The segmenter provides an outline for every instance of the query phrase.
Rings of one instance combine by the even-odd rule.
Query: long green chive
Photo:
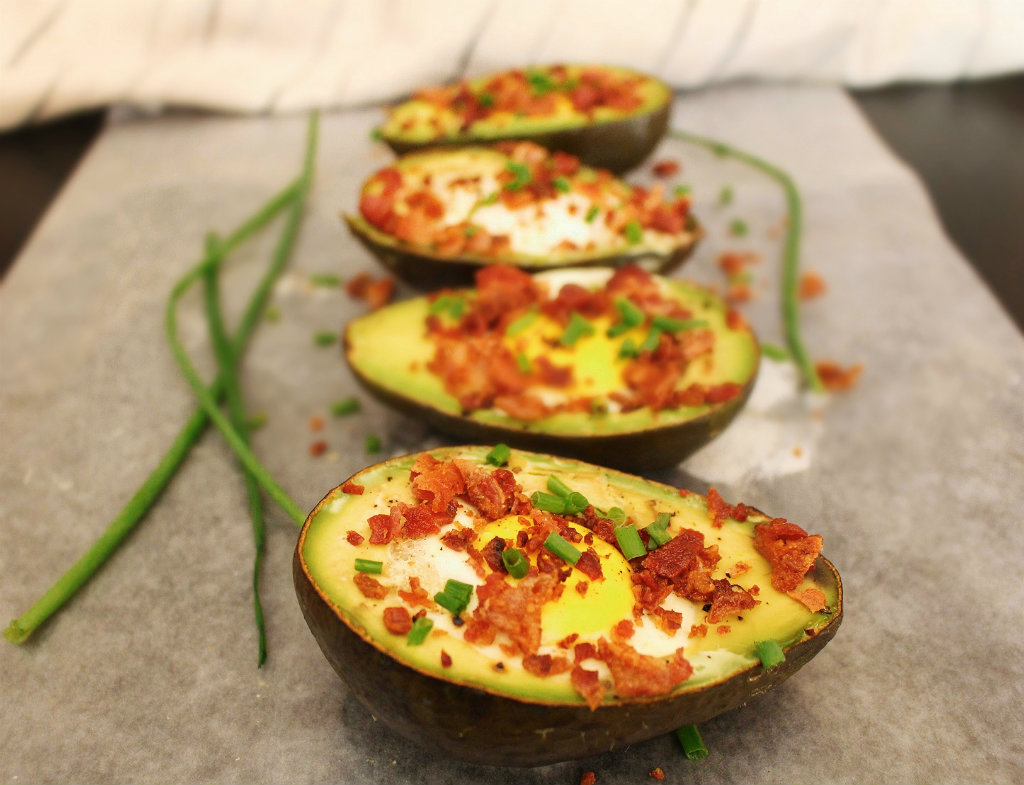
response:
[[[356,413],[362,408],[359,400],[355,396],[339,400],[331,404],[331,413],[336,417],[344,417]]]
[[[505,567],[508,572],[513,578],[520,579],[524,578],[529,572],[529,564],[522,552],[514,548],[502,550],[502,560]]]
[[[580,551],[557,533],[553,532],[549,534],[544,543],[544,547],[557,556],[570,563],[575,565],[579,560],[582,555]]]
[[[373,454],[378,452],[381,450],[382,444],[380,437],[374,434],[367,434],[364,440],[364,449],[367,454]]]
[[[594,334],[594,327],[583,317],[578,312],[573,311],[570,317],[569,323],[559,339],[559,343],[566,347],[571,347],[582,337]]]
[[[338,339],[338,337],[336,333],[329,331],[320,331],[315,333],[313,339],[315,345],[322,347],[330,346],[336,343]]]
[[[596,205],[592,205],[588,210],[585,216],[585,222],[589,224],[593,222],[596,219],[600,212],[600,208]]]
[[[784,190],[788,206],[789,218],[785,238],[782,277],[782,307],[786,338],[792,356],[809,386],[814,392],[822,392],[824,388],[813,362],[808,355],[804,346],[800,326],[799,303],[799,259],[802,224],[802,204],[798,189],[790,176],[779,168],[758,157],[723,143],[673,128],[669,133],[674,138],[708,148],[718,155],[728,155],[759,170],[778,182]]]
[[[532,365],[525,353],[519,352],[515,357],[518,369],[522,374],[527,375],[531,373],[532,369]]]
[[[666,531],[672,517],[667,513],[660,513],[652,523],[647,526],[645,530],[648,534],[655,547],[659,547],[668,543],[673,537]]]
[[[691,186],[684,184],[676,186],[673,192],[676,197],[681,197],[690,195],[692,191]]]
[[[528,311],[506,327],[506,335],[513,337],[524,331],[537,319],[538,313],[535,311]]]
[[[549,491],[556,494],[561,497],[566,498],[573,492],[561,479],[554,475],[549,475],[546,485]]]
[[[511,455],[511,451],[507,444],[499,443],[490,450],[485,457],[486,463],[496,466],[503,466],[507,463]]]
[[[762,355],[777,361],[787,361],[792,359],[788,350],[784,347],[769,343],[762,343],[760,347]]]
[[[657,348],[659,344],[662,331],[659,327],[652,326],[644,340],[639,346],[637,350],[638,353],[649,352],[654,352]]]
[[[755,649],[763,667],[769,669],[781,664],[785,659],[785,655],[780,644],[775,640],[755,641]]]
[[[315,286],[328,288],[341,286],[342,281],[341,277],[333,273],[317,273],[310,276],[310,283]]]
[[[553,179],[552,182],[553,186],[559,191],[565,193],[569,192],[571,188],[569,181],[564,176],[560,176]]]
[[[632,525],[621,525],[614,528],[614,533],[622,554],[627,560],[646,555],[647,550],[642,541],[636,528]]]
[[[504,186],[505,189],[511,191],[517,191],[529,184],[532,180],[532,174],[528,165],[517,161],[509,160],[506,164],[506,169],[514,175],[514,179]]]
[[[381,561],[358,558],[355,559],[354,567],[355,571],[359,572],[377,574],[382,573],[383,564]]]
[[[657,315],[652,318],[652,325],[666,332],[675,332],[708,326],[708,321],[699,319],[679,319],[670,317],[663,315]]]
[[[250,434],[238,372],[240,357],[234,351],[223,320],[220,302],[219,274],[223,260],[222,248],[219,239],[212,234],[207,237],[206,250],[211,263],[204,271],[204,296],[209,330],[220,377],[224,380],[224,389],[229,419],[246,446],[250,444]],[[247,496],[254,541],[254,556],[252,576],[254,617],[257,630],[258,648],[257,667],[263,667],[267,654],[265,623],[259,588],[261,568],[265,546],[265,520],[263,502],[258,482],[251,472],[243,468],[242,474]]]
[[[197,406],[161,459],[126,504],[89,548],[24,614],[10,622],[2,634],[11,643],[23,643],[41,625],[64,606],[99,569],[141,521],[173,476],[207,426],[209,418],[204,407]],[[318,115],[313,115],[310,121],[302,174],[276,195],[224,239],[220,246],[221,255],[226,256],[286,209],[290,208],[287,223],[268,270],[258,284],[244,312],[232,342],[233,351],[239,355],[248,343],[266,307],[273,284],[286,264],[292,249],[311,180],[318,128]],[[218,401],[223,393],[223,379],[219,376],[209,389],[209,395]]]
[[[611,327],[607,332],[608,337],[616,337],[633,328],[641,326],[645,320],[645,314],[641,309],[625,297],[619,297],[614,301],[614,305],[620,316],[620,321]]]
[[[635,341],[632,337],[627,337],[621,346],[617,356],[621,359],[634,357],[638,356],[639,351]]]
[[[566,501],[563,497],[538,491],[531,495],[531,501],[534,507],[543,511],[559,514],[564,513]]]
[[[676,730],[675,734],[687,758],[691,760],[699,760],[707,757],[709,753],[703,741],[696,725],[687,725]]]
[[[628,222],[624,228],[625,235],[629,243],[633,245],[640,243],[643,238],[643,230],[639,222],[635,219]]]
[[[492,192],[483,199],[478,203],[482,206],[487,206],[495,204],[499,198],[499,194],[496,192]]]
[[[407,645],[419,645],[423,643],[429,634],[433,626],[433,621],[429,618],[424,616],[414,620],[412,627],[407,636]]]

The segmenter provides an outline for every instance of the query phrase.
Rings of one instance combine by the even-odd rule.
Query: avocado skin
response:
[[[500,262],[490,258],[471,256],[444,256],[413,250],[398,243],[381,242],[368,229],[368,224],[359,216],[343,214],[343,218],[353,236],[389,271],[412,286],[422,290],[469,285],[473,283],[475,273],[482,268]],[[600,266],[617,267],[632,263],[638,264],[651,272],[667,273],[676,269],[688,259],[704,232],[694,217],[689,216],[686,231],[692,234],[693,240],[665,255],[650,251],[635,255],[624,254],[604,255],[597,254],[583,259],[577,258],[569,262],[559,262],[555,253],[544,260],[521,261],[502,259],[500,263],[519,267],[531,273],[552,269]]]
[[[738,396],[696,418],[668,426],[608,434],[551,434],[533,430],[504,427],[450,414],[425,403],[398,394],[378,384],[363,374],[357,364],[352,361],[347,329],[344,338],[344,350],[347,363],[359,384],[370,394],[384,404],[451,435],[480,444],[503,442],[520,449],[566,456],[626,471],[637,471],[674,466],[708,443],[724,430],[744,406],[752,391],[757,377],[756,368]]]
[[[382,140],[398,155],[435,147],[456,147],[509,140],[521,140],[532,141],[546,148],[573,154],[587,166],[608,169],[618,175],[637,166],[647,158],[664,136],[670,122],[671,100],[649,112],[609,122],[579,125],[549,132],[517,134],[512,129],[509,133],[482,138],[467,134],[450,140],[434,140],[426,143],[410,142],[394,136],[383,136]]]
[[[293,577],[300,609],[328,662],[368,711],[404,737],[452,757],[476,764],[515,767],[532,767],[614,751],[670,732],[684,725],[702,723],[726,711],[737,708],[784,681],[817,654],[835,634],[843,619],[842,586],[839,574],[829,560],[819,556],[811,573],[819,582],[837,586],[837,613],[823,629],[785,648],[786,661],[767,671],[756,663],[722,681],[686,693],[603,704],[593,711],[583,704],[563,704],[519,699],[430,676],[397,661],[348,624],[328,599],[321,594],[307,572],[301,553],[309,523],[333,491],[312,511],[299,538],[293,558]]]

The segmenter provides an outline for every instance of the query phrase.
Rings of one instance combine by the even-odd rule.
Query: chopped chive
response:
[[[567,347],[571,347],[582,337],[594,334],[594,327],[583,317],[577,312],[573,310],[568,324],[565,330],[558,340],[560,344]]]
[[[620,525],[613,530],[620,549],[626,559],[631,559],[646,555],[647,551],[634,525]]]
[[[565,511],[565,499],[559,496],[538,491],[532,494],[531,501],[534,507],[543,511],[561,514]]]
[[[785,659],[785,655],[778,641],[773,640],[759,641],[755,642],[755,647],[757,654],[761,661],[762,665],[765,669],[770,669],[782,663]]]
[[[569,192],[571,188],[569,181],[564,176],[560,176],[553,179],[552,182],[553,186],[559,191],[565,193]]]
[[[497,202],[499,198],[499,194],[497,192],[493,192],[488,194],[485,198],[481,200],[480,204],[484,206],[488,206],[493,204]]]
[[[778,361],[785,361],[793,359],[788,350],[784,347],[769,343],[762,343],[760,348],[763,355],[771,359]]]
[[[607,337],[617,337],[632,328],[640,326],[645,322],[645,314],[641,309],[625,297],[619,297],[614,301],[614,305],[620,316],[620,320],[607,331]]]
[[[625,235],[629,243],[634,245],[640,243],[643,238],[643,230],[639,222],[634,219],[627,223],[624,229]]]
[[[549,491],[563,498],[567,498],[572,492],[571,490],[561,479],[554,475],[549,475],[547,482],[547,487]]]
[[[278,323],[281,318],[281,312],[279,308],[275,306],[268,306],[264,313],[264,319],[270,323]]]
[[[467,225],[464,230],[464,237],[471,238],[479,232],[479,227],[475,225]]]
[[[646,530],[655,547],[659,547],[668,543],[673,538],[666,531],[672,517],[667,513],[659,513],[654,522],[648,525],[645,530]]]
[[[541,96],[558,88],[552,80],[548,74],[541,72],[532,72],[526,75],[534,95]]]
[[[511,456],[511,451],[507,444],[499,443],[490,450],[485,457],[486,462],[492,465],[498,466],[502,466],[506,464]]]
[[[444,592],[452,596],[465,600],[467,603],[471,597],[474,589],[473,585],[453,579],[448,579],[445,585]]]
[[[660,341],[662,330],[653,325],[644,340],[637,349],[638,353],[649,352],[654,352],[657,348]]]
[[[677,197],[689,196],[692,191],[691,186],[685,184],[677,185],[674,191],[674,195]]]
[[[333,345],[337,342],[338,338],[336,333],[328,331],[319,331],[314,334],[313,341],[316,346],[324,347]]]
[[[371,454],[379,452],[382,446],[380,437],[374,434],[369,434],[365,437],[364,444],[365,452]]]
[[[748,233],[748,227],[745,221],[737,217],[736,219],[732,220],[729,226],[729,230],[732,235],[738,237],[745,237]]]
[[[708,326],[708,321],[699,319],[679,319],[661,315],[657,315],[652,318],[652,324],[657,327],[667,332],[677,332],[695,328]]]
[[[337,275],[333,273],[318,273],[310,275],[310,283],[315,286],[324,287],[337,287],[341,285],[342,279]]]
[[[585,216],[585,223],[591,223],[595,220],[598,215],[600,211],[599,207],[596,205],[592,205],[588,210]]]
[[[503,550],[502,555],[502,560],[508,572],[513,578],[520,579],[526,576],[529,571],[529,564],[521,551],[513,548]]]
[[[726,206],[732,203],[734,195],[733,190],[731,186],[724,186],[719,193],[718,200],[720,205]]]
[[[248,415],[245,420],[246,427],[250,430],[255,430],[264,427],[268,421],[268,416],[266,412],[259,411],[261,412],[254,412]]]
[[[544,543],[544,547],[557,556],[572,564],[576,564],[579,560],[581,556],[581,552],[565,539],[553,531],[549,534]]]
[[[565,501],[565,509],[564,514],[569,515],[579,514],[585,510],[589,505],[589,501],[582,493],[576,492],[571,492]]]
[[[518,368],[522,374],[527,375],[531,373],[532,367],[530,360],[524,353],[521,352],[516,355],[516,361]]]
[[[452,318],[457,319],[461,318],[465,310],[466,302],[464,298],[458,297],[459,298],[454,298],[449,309],[449,313]]]
[[[355,570],[359,572],[378,574],[382,572],[383,563],[379,561],[359,558],[355,558]]]
[[[527,328],[535,321],[538,315],[536,311],[531,310],[522,315],[506,327],[506,335],[513,337],[524,331]]]
[[[424,616],[414,620],[412,627],[407,636],[407,645],[418,645],[422,644],[430,632],[433,626],[433,621],[429,618]]]
[[[478,105],[483,108],[488,108],[494,105],[494,97],[488,93],[479,93],[476,97]]]
[[[694,760],[699,760],[707,757],[709,753],[703,741],[696,725],[688,725],[675,730],[676,737],[683,749],[687,759]]]
[[[359,411],[361,407],[360,401],[353,396],[348,398],[338,400],[331,404],[331,413],[337,417],[342,417],[350,415]]]
[[[445,311],[450,307],[453,298],[448,295],[441,295],[431,303],[428,309],[429,314],[436,315]]]
[[[468,605],[468,601],[461,598],[445,592],[437,592],[433,598],[436,603],[452,613],[453,615],[457,615],[464,611]]]
[[[605,510],[596,509],[597,514],[604,518],[611,520],[617,524],[621,524],[625,522],[626,518],[625,512],[620,508],[616,507],[612,507],[605,511]]]
[[[530,168],[526,164],[516,161],[510,160],[506,162],[506,169],[514,175],[514,179],[504,186],[505,190],[514,191],[519,190],[532,182],[532,174]]]
[[[618,358],[629,358],[638,356],[639,351],[635,341],[632,337],[627,337],[621,346],[618,354]]]
[[[383,131],[381,127],[374,127],[370,133],[370,138],[377,141],[382,140],[384,137]]]

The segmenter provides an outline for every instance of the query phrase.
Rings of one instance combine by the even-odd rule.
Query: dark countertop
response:
[[[930,193],[946,231],[1020,327],[1024,328],[1024,174],[1024,74],[984,81],[943,85],[905,85],[851,92],[854,101],[894,152],[919,174]],[[0,274],[4,273],[103,125],[103,113],[94,112],[0,135],[0,205]]]

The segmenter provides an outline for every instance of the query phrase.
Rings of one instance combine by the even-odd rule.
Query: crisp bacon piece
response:
[[[615,690],[621,697],[635,697],[664,694],[689,678],[694,670],[682,654],[682,649],[678,649],[669,661],[639,653],[630,645],[601,638],[598,643],[598,655],[607,665],[612,674]]]
[[[827,360],[815,362],[815,367],[819,377],[826,389],[830,391],[841,391],[853,388],[863,371],[863,364],[857,364],[844,369],[837,363]]]
[[[440,539],[446,546],[456,551],[465,551],[470,542],[472,542],[476,535],[474,531],[470,529],[457,529],[444,533]]]
[[[575,645],[573,650],[574,654],[574,662],[579,663],[587,659],[596,658],[598,653],[596,645],[590,642],[583,642]]]
[[[623,641],[630,639],[635,633],[633,622],[628,619],[623,619],[614,625],[611,632],[614,640]]]
[[[523,657],[523,666],[526,671],[534,675],[545,677],[558,674],[563,673],[573,668],[566,657],[561,656],[553,657],[549,654],[537,655],[539,654],[529,654]]]
[[[677,630],[681,628],[682,620],[682,613],[666,609],[662,607],[657,607],[653,611],[654,622],[662,631],[670,635],[674,635]]]
[[[415,462],[410,473],[414,497],[429,503],[430,510],[436,513],[447,512],[449,506],[455,497],[465,491],[465,483],[459,469],[450,461],[443,462],[424,452]]]
[[[663,159],[652,164],[652,172],[655,176],[665,178],[670,177],[679,172],[680,168],[678,161],[671,159]]]
[[[420,579],[414,576],[410,576],[409,581],[410,589],[407,591],[399,589],[397,592],[400,598],[408,604],[428,608],[434,607],[434,603],[427,591],[421,585]]]
[[[455,464],[462,476],[466,487],[466,495],[487,519],[492,521],[507,515],[512,509],[517,500],[516,495],[520,490],[513,474],[508,469],[498,469],[491,471],[465,460],[456,460]]]
[[[412,619],[407,609],[402,606],[386,607],[383,612],[383,618],[386,629],[393,634],[402,635],[406,634],[412,629]]]
[[[816,272],[808,270],[801,274],[798,286],[798,295],[799,299],[804,300],[811,299],[822,295],[826,292],[827,288],[824,278]]]
[[[796,589],[806,573],[810,571],[822,548],[823,540],[820,535],[809,535],[800,527],[779,517],[766,524],[758,524],[755,528],[754,548],[772,565],[771,583],[773,587],[782,592],[788,592]]]
[[[393,507],[389,514],[380,514],[372,516],[368,520],[371,532],[369,540],[371,544],[381,545],[390,542],[395,533],[401,529],[401,516],[400,512],[396,515],[397,508]]]
[[[395,280],[385,275],[375,280],[369,273],[361,272],[349,280],[346,285],[346,291],[352,298],[362,300],[368,304],[372,310],[376,310],[389,302],[394,292]]]
[[[440,656],[440,661],[443,668],[447,668],[451,667],[452,663],[452,658],[446,651],[442,650]]]
[[[817,612],[823,610],[826,606],[826,596],[821,590],[813,587],[809,587],[801,591],[791,591],[787,592],[788,596],[796,600],[802,604],[811,612]]]
[[[706,624],[701,624],[699,625],[691,625],[690,631],[687,637],[694,638],[705,638],[708,632],[708,628]]]
[[[381,599],[388,595],[389,589],[378,581],[365,573],[360,572],[353,575],[353,581],[361,593],[366,597],[372,599]]]
[[[604,695],[604,687],[600,684],[598,671],[586,669],[579,665],[575,665],[570,674],[570,680],[574,688],[584,699],[591,711],[596,710],[602,702]],[[592,777],[590,783],[595,782]]]
[[[746,520],[751,509],[741,502],[735,506],[727,504],[721,495],[714,487],[708,489],[707,500],[708,510],[712,518],[712,524],[719,529],[727,518],[742,522]]]
[[[579,570],[591,580],[598,580],[603,578],[603,574],[600,560],[593,548],[589,548],[581,554],[581,555],[574,567]]]
[[[346,535],[346,540],[351,544],[355,546],[361,545],[365,538],[360,534],[353,530],[349,530]]]
[[[715,579],[714,584],[714,594],[712,600],[712,606],[707,615],[707,623],[716,624],[727,617],[755,607],[759,602],[746,590],[739,586],[731,584],[727,579]]]
[[[342,484],[341,489],[344,493],[352,495],[361,495],[364,493],[365,487],[350,480]]]
[[[513,585],[506,583],[500,573],[491,573],[484,585],[477,588],[479,604],[473,619],[484,621],[497,630],[507,634],[518,651],[527,654],[535,654],[540,644],[541,628],[541,611],[544,604],[555,597],[560,588],[557,578],[547,574],[530,575]]]
[[[499,537],[494,537],[485,545],[481,551],[481,555],[493,572],[503,573],[507,572],[502,559],[502,553],[505,549],[506,543],[504,539]]]

